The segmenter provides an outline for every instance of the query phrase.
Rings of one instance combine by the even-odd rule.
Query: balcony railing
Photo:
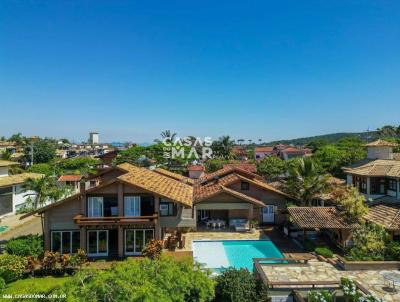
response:
[[[158,218],[158,214],[156,212],[155,214],[148,216],[123,216],[101,217],[89,217],[81,215],[78,215],[73,218],[74,222],[79,225],[105,225],[122,224],[143,223],[154,222]]]

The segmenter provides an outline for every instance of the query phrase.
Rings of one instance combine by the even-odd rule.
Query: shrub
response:
[[[101,270],[97,269],[85,269],[78,272],[61,288],[56,290],[51,294],[65,294],[70,301],[156,301],[166,302],[179,301],[201,302],[212,301],[214,294],[214,281],[206,274],[202,272],[198,266],[193,267],[192,260],[178,261],[168,257],[162,257],[157,260],[152,260],[145,258],[139,261],[130,259],[117,263],[110,268]]]
[[[160,240],[151,240],[143,250],[142,252],[143,256],[147,257],[153,260],[155,259],[159,259],[161,256],[163,245],[162,241]]]
[[[315,248],[315,253],[317,253],[317,254],[322,256],[326,258],[331,258],[333,257],[333,253],[329,248],[323,247],[319,247]]]
[[[347,299],[350,302],[354,302],[358,301],[361,296],[361,295],[357,290],[357,288],[353,280],[349,278],[345,277],[342,277],[341,280],[341,284],[344,295]]]
[[[400,261],[400,242],[395,241],[391,241],[386,247],[386,253],[385,257],[387,260]]]
[[[323,290],[319,291],[310,291],[308,294],[308,302],[333,302],[333,294],[330,292],[326,290]]]
[[[80,267],[88,261],[87,255],[84,249],[78,249],[76,254],[73,254],[70,259],[70,265],[73,267]]]
[[[5,288],[6,284],[4,279],[0,277],[0,294]]]
[[[5,251],[9,254],[28,257],[27,256],[39,257],[43,252],[43,241],[42,236],[36,235],[25,235],[27,236],[22,236],[11,239],[6,243],[5,247]]]
[[[25,271],[27,265],[27,261],[25,257],[23,257],[15,255],[4,254],[0,256],[0,277],[4,279],[6,283],[8,283],[18,279],[22,277]]]
[[[215,290],[215,301],[222,302],[242,302],[265,301],[267,292],[265,287],[260,281],[256,280],[254,276],[246,269],[242,269],[238,270],[233,268],[229,268],[220,275],[216,277],[217,284]]]
[[[386,243],[388,240],[389,236],[383,227],[375,224],[362,224],[359,228],[354,231],[353,235],[353,239],[354,245],[346,256],[346,258],[350,260],[369,261],[380,261],[384,260],[385,252],[386,248],[385,247]]]

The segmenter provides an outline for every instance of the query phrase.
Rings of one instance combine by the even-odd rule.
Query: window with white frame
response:
[[[103,217],[104,215],[104,204],[103,197],[88,197],[88,217]]]
[[[142,251],[153,238],[154,240],[154,230],[152,229],[126,229],[125,232],[125,255],[139,255],[143,252]]]
[[[80,247],[80,231],[52,231],[51,234],[51,250],[54,252],[58,252],[61,254],[69,254],[76,253],[77,251]]]
[[[125,196],[124,199],[124,216],[130,216],[134,217],[141,216],[141,201],[140,196]]]
[[[91,256],[107,256],[108,254],[108,230],[88,230],[87,233],[87,247],[88,255]]]

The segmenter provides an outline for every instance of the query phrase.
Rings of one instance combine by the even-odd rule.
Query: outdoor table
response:
[[[400,285],[400,273],[398,272],[384,272],[383,274],[382,272],[382,277],[390,282],[392,282],[393,288],[394,293],[396,290],[396,285]]]

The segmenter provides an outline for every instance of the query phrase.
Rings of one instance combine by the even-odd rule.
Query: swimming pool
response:
[[[269,240],[223,240],[209,241],[204,240],[200,241],[193,241],[193,256],[195,261],[216,272],[220,271],[225,268],[232,267],[239,269],[242,268],[246,268],[251,272],[253,269],[253,258],[283,258],[283,256],[279,249],[275,246],[273,242]]]

